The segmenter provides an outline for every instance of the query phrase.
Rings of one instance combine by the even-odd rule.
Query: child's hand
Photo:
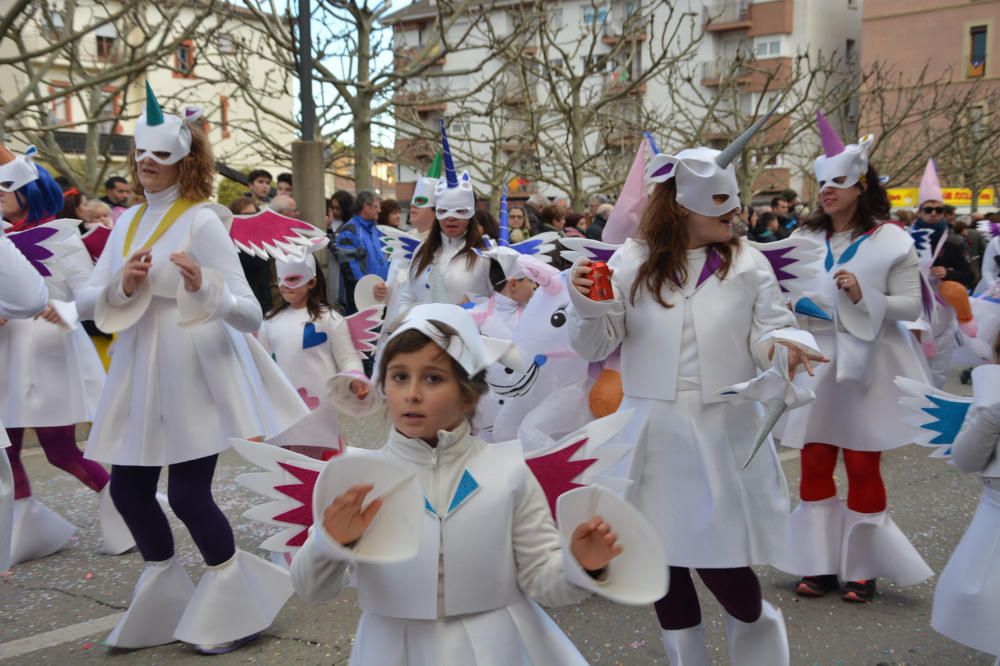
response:
[[[193,260],[187,253],[180,252],[170,254],[170,261],[178,266],[187,291],[192,293],[196,292],[201,288],[202,282],[202,274],[200,265]]]
[[[380,281],[378,284],[374,285],[372,292],[375,299],[380,302],[385,302],[387,295],[387,286],[384,281]]]
[[[583,568],[588,571],[597,571],[603,568],[615,557],[621,553],[623,549],[617,542],[617,535],[611,530],[611,526],[600,516],[596,516],[589,521],[581,524],[574,530],[572,537],[571,550],[574,557]]]
[[[364,400],[368,395],[369,391],[369,387],[366,383],[359,380],[352,380],[350,384],[350,391],[360,400]]]
[[[372,484],[351,486],[344,494],[337,497],[333,502],[323,513],[323,527],[330,537],[342,545],[346,546],[358,540],[370,524],[382,505],[381,499],[375,499],[363,512],[361,508],[367,495],[374,488]]]
[[[45,309],[34,317],[36,320],[40,318],[50,323],[57,325],[64,323],[53,306],[50,303]]]

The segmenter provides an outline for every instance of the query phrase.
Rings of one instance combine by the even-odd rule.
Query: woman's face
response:
[[[177,183],[179,176],[179,162],[172,165],[163,165],[151,159],[143,159],[137,163],[138,178],[144,190],[148,193],[158,192]],[[161,156],[168,157],[167,153]]]
[[[398,228],[401,226],[401,211],[396,210],[388,216],[388,223],[392,226]]]
[[[514,229],[523,228],[526,220],[524,211],[519,208],[515,208],[508,211],[508,223],[510,228]]]
[[[820,204],[825,214],[831,217],[835,217],[839,215],[846,215],[852,217],[855,210],[857,209],[858,202],[863,190],[859,187],[852,187],[845,189],[830,187],[829,186],[822,189],[820,195]]]
[[[687,218],[688,230],[688,249],[695,249],[712,244],[728,242],[732,236],[732,229],[731,224],[736,214],[738,209],[733,209],[724,215],[712,217],[706,216],[690,211]]]
[[[340,204],[338,200],[334,198],[330,200],[329,210],[330,210],[331,219],[336,220],[342,220],[342,209]]]
[[[88,200],[85,195],[81,194],[80,196],[80,200],[74,210],[77,219],[83,220],[87,214],[86,205],[87,207]]]
[[[15,192],[4,192],[0,191],[0,213],[2,213],[3,218],[9,221],[20,219],[26,212],[21,206],[17,199]]]
[[[456,217],[447,217],[440,220],[439,221],[443,233],[450,238],[459,238],[465,235],[469,226],[470,220]]]

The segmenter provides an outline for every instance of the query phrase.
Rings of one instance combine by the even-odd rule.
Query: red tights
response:
[[[804,501],[818,501],[836,496],[837,492],[835,481],[833,476],[839,451],[843,451],[848,483],[848,492],[847,505],[849,509],[861,513],[876,513],[886,510],[886,491],[879,469],[881,452],[871,452],[857,451],[821,443],[809,443],[801,450],[801,469],[800,498]]]

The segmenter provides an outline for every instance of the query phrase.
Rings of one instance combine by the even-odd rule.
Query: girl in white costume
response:
[[[48,292],[41,275],[3,234],[0,229],[0,319],[29,318],[39,313],[47,306]],[[6,455],[0,455],[0,571],[6,571],[11,565],[10,551],[14,506],[14,478]],[[0,421],[0,449],[10,446]]]
[[[487,296],[492,293],[489,272],[489,261],[475,252],[482,246],[478,225],[469,223],[475,211],[475,196],[469,173],[464,171],[460,177],[456,174],[442,121],[441,125],[445,175],[439,179],[435,191],[436,218],[427,238],[415,251],[409,267],[409,281],[400,285],[398,300],[393,297],[394,307],[387,315],[386,322],[392,322],[395,317],[413,305],[431,303],[449,303],[459,305],[468,302],[475,296]]]
[[[273,564],[237,549],[229,522],[212,499],[211,486],[218,454],[228,448],[227,436],[253,437],[277,435],[308,412],[301,399],[258,343],[248,334],[259,329],[263,314],[245,278],[226,225],[229,210],[207,202],[213,183],[213,158],[206,138],[196,124],[201,111],[188,108],[184,118],[163,114],[147,84],[147,109],[136,125],[131,180],[143,187],[147,203],[130,209],[121,215],[79,300],[81,311],[102,329],[119,335],[85,455],[112,465],[110,493],[127,524],[146,563],[128,610],[106,641],[111,646],[125,648],[145,647],[179,640],[194,644],[201,653],[215,654],[235,649],[268,627],[292,591],[285,572]],[[162,467],[169,466],[168,498],[173,512],[184,523],[208,566],[196,588],[176,557],[170,527],[155,495]]]
[[[728,404],[718,393],[722,388],[755,378],[758,367],[767,367],[777,342],[787,346],[789,369],[821,358],[796,345],[795,317],[785,306],[774,274],[765,256],[731,234],[731,221],[740,209],[739,190],[731,161],[765,120],[766,116],[723,152],[702,147],[654,157],[647,169],[647,180],[656,184],[641,220],[638,239],[630,239],[610,259],[614,298],[597,302],[586,297],[591,285],[589,260],[581,257],[574,265],[568,315],[573,346],[586,360],[604,360],[620,345],[624,398],[619,408],[637,411],[622,440],[638,442],[632,465],[632,499],[660,534],[670,572],[670,590],[655,606],[667,655],[672,666],[707,666],[712,663],[705,644],[705,628],[690,571],[693,567],[725,609],[731,663],[758,666],[779,666],[790,662],[782,613],[762,600],[761,588],[751,565],[779,563],[787,546],[788,487],[770,439],[745,471],[740,467],[749,454],[764,412],[758,403]]]
[[[78,251],[59,259],[57,269],[62,290],[36,318],[10,320],[0,327],[0,414],[12,446],[7,450],[14,476],[16,500],[11,552],[13,564],[52,554],[66,545],[76,528],[35,499],[20,455],[25,429],[33,428],[50,463],[73,475],[91,489],[100,493],[102,550],[112,554],[124,553],[135,545],[113,508],[107,491],[108,473],[100,464],[85,459],[76,444],[75,424],[92,420],[106,376],[94,346],[78,322],[74,297],[85,283],[94,265],[77,237]],[[0,203],[4,219],[12,224],[8,232],[27,232],[53,220],[63,206],[63,194],[48,171],[33,163],[33,149],[26,155],[15,158],[6,148],[0,146]]]
[[[994,364],[980,366],[973,371],[973,403],[952,448],[952,459],[959,470],[980,476],[983,482],[983,493],[974,518],[939,577],[935,591],[931,624],[937,631],[958,642],[995,656],[1000,656],[1000,555],[1000,364],[1000,336],[993,344]]]
[[[361,356],[355,347],[346,319],[331,308],[325,301],[326,284],[311,252],[291,254],[287,259],[276,262],[276,271],[283,302],[266,315],[258,339],[293,384],[310,411],[309,415],[285,431],[266,441],[318,458],[328,451],[339,451],[341,447],[337,410],[353,394],[355,404],[368,397],[368,380],[364,373]],[[348,402],[347,410],[355,406]]]
[[[378,384],[384,391],[393,428],[386,446],[381,451],[352,453],[379,458],[415,474],[424,503],[417,556],[394,564],[355,562],[358,542],[382,505],[378,498],[361,511],[372,485],[352,486],[317,517],[309,537],[292,562],[292,580],[298,594],[313,603],[333,600],[355,576],[362,614],[350,659],[351,666],[537,666],[585,664],[584,658],[531,598],[549,606],[582,600],[621,548],[611,527],[599,517],[577,525],[570,548],[562,546],[541,487],[527,466],[518,442],[488,446],[470,434],[468,419],[486,388],[483,370],[509,349],[510,343],[497,345],[481,339],[469,313],[453,305],[430,304],[414,307],[388,336],[379,361]]]
[[[838,588],[838,578],[845,583],[842,596],[846,601],[867,602],[873,598],[877,576],[889,576],[899,585],[915,585],[932,575],[930,569],[886,512],[886,494],[879,467],[881,453],[909,443],[913,439],[902,419],[908,414],[892,381],[897,375],[929,383],[912,336],[902,324],[920,317],[922,302],[918,262],[911,237],[897,226],[877,222],[888,217],[889,203],[876,172],[868,163],[867,153],[872,137],[845,147],[820,113],[820,132],[826,154],[815,161],[822,211],[795,232],[825,247],[824,270],[810,288],[833,313],[832,322],[803,319],[802,324],[814,334],[823,352],[834,359],[806,383],[818,396],[812,404],[789,414],[781,444],[802,449],[800,503],[791,516],[790,558],[784,569],[803,576],[796,589],[801,596],[821,596]],[[843,451],[849,486],[846,508],[838,498],[833,475],[839,451]]]

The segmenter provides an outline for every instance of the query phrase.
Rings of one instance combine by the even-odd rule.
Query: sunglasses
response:
[[[936,207],[926,206],[922,208],[922,212],[926,214],[942,214],[946,211],[944,207]]]

